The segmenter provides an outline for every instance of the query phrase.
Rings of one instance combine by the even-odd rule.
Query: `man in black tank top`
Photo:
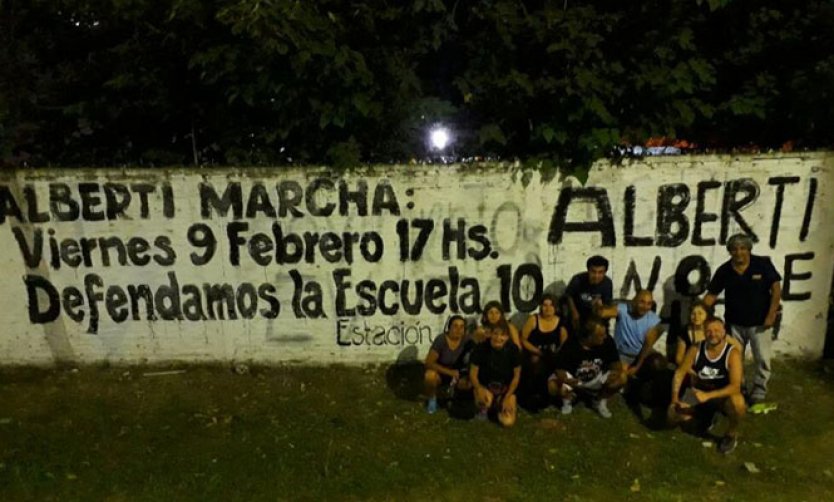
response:
[[[720,319],[712,318],[705,323],[705,340],[689,348],[682,363],[676,371],[673,380],[669,420],[674,425],[705,413],[711,418],[716,410],[724,414],[729,418],[729,424],[726,434],[718,443],[719,452],[727,454],[733,451],[737,443],[737,432],[739,424],[746,412],[746,405],[741,389],[743,367],[740,352],[727,342],[727,334],[723,323]],[[687,379],[689,385],[683,385]]]

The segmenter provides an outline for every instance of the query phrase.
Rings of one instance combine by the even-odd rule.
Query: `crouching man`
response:
[[[560,397],[562,401],[561,413],[569,415],[572,411],[574,402],[582,397],[591,399],[591,406],[602,418],[611,418],[611,413],[607,406],[607,399],[619,391],[626,383],[627,376],[613,340],[607,333],[605,321],[595,316],[585,321],[577,337],[571,337],[557,355],[554,362],[555,370],[548,380],[548,391],[553,396]]]
[[[696,417],[706,424],[710,423],[716,412],[724,413],[729,418],[729,426],[724,437],[718,442],[718,448],[721,453],[728,454],[734,450],[737,444],[738,427],[746,412],[746,404],[741,391],[741,385],[743,370],[741,355],[737,348],[728,342],[724,324],[720,319],[712,318],[705,324],[705,340],[689,348],[682,363],[674,373],[669,418],[672,426]]]

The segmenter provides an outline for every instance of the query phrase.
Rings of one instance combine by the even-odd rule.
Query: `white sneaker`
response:
[[[607,407],[607,399],[601,399],[593,403],[593,409],[602,417],[607,419],[612,417],[612,413],[610,411]]]
[[[572,402],[569,400],[564,400],[560,410],[562,415],[568,415],[572,413],[573,409]]]

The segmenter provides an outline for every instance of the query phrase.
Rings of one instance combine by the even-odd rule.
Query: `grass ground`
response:
[[[290,367],[255,368],[241,376],[224,367],[185,367],[185,374],[142,376],[156,369],[83,367],[77,370],[0,369],[0,500],[144,500],[219,499],[238,500],[401,499],[488,500],[538,499],[571,500],[633,499],[664,500],[834,500],[834,368],[817,363],[782,361],[776,365],[771,395],[780,408],[770,414],[750,416],[742,430],[743,438],[735,453],[723,457],[701,439],[678,431],[647,429],[617,397],[611,405],[614,417],[608,421],[581,407],[565,418],[553,409],[537,414],[522,412],[515,429],[503,430],[493,423],[455,420],[444,413],[428,416],[403,378],[409,371],[402,368]]]

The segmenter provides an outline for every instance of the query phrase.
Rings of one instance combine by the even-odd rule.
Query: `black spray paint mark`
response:
[[[738,225],[754,242],[758,242],[758,238],[751,228],[741,215],[740,211],[754,202],[757,198],[759,194],[759,186],[753,179],[747,178],[732,180],[726,183],[725,188],[722,206],[720,244],[725,244],[729,235],[729,226],[731,216]],[[737,198],[738,193],[742,195],[742,198]]]
[[[632,291],[631,287],[634,287],[633,291],[640,291],[644,289],[652,291],[654,290],[658,280],[662,262],[660,257],[656,256],[653,261],[651,270],[648,282],[645,288],[644,288],[634,260],[632,259],[626,272],[620,292],[620,297],[625,298],[630,297],[629,293]]]
[[[686,296],[698,296],[705,292],[711,278],[711,270],[708,262],[703,256],[697,255],[689,255],[679,262],[674,275],[674,285],[676,293]],[[698,271],[698,280],[694,283],[690,282],[689,278],[692,271]]]
[[[703,238],[703,224],[717,221],[719,216],[715,213],[709,213],[705,211],[705,205],[706,195],[708,191],[717,189],[722,186],[720,182],[713,180],[699,182],[697,185],[697,192],[696,211],[693,231],[692,244],[696,246],[713,246],[717,241],[713,238]]]
[[[564,232],[599,232],[601,237],[603,247],[614,247],[616,243],[616,238],[611,207],[606,189],[598,187],[566,187],[561,190],[551,221],[548,236],[548,242],[552,244],[561,244]],[[589,202],[595,205],[598,219],[595,221],[567,222],[567,215],[570,204],[576,200],[582,202]]]
[[[811,292],[807,291],[798,293],[792,292],[792,286],[795,281],[805,281],[812,278],[812,272],[808,272],[798,273],[794,272],[794,262],[801,260],[806,261],[811,260],[815,257],[815,253],[811,252],[806,253],[790,254],[785,256],[785,273],[783,281],[782,296],[782,301],[803,301],[811,298]]]
[[[792,177],[775,177],[769,178],[768,183],[769,185],[777,187],[773,216],[769,241],[769,245],[771,249],[775,248],[778,238],[778,234],[781,217],[781,213],[784,199],[785,185],[798,183],[800,179],[797,175]]]
[[[656,244],[660,247],[676,247],[685,242],[689,234],[689,221],[684,212],[688,206],[691,199],[689,189],[684,183],[661,185],[658,190],[657,205],[658,210],[656,232]]]
[[[624,242],[626,246],[649,246],[653,245],[653,239],[650,237],[642,237],[634,236],[634,228],[635,220],[634,216],[636,204],[636,188],[633,184],[626,188],[624,199],[625,212],[624,221]]]
[[[811,178],[808,197],[801,230],[800,235],[800,241],[804,242],[808,236],[817,190],[818,184],[818,180],[815,178]]]

